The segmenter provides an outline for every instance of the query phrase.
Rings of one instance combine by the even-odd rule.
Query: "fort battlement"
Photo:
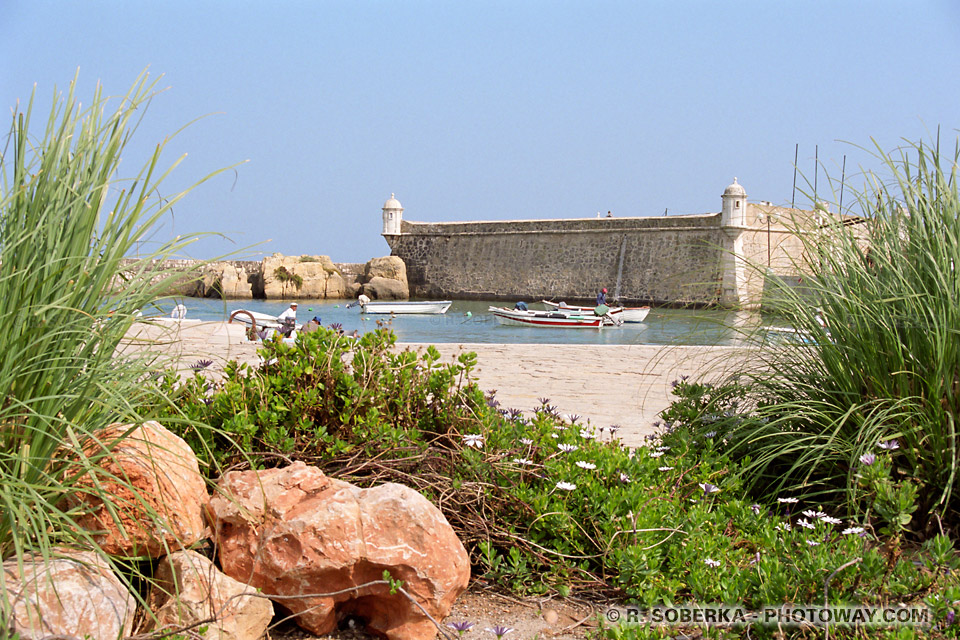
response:
[[[760,303],[766,274],[789,277],[796,274],[803,247],[796,230],[798,221],[813,220],[814,212],[748,202],[745,191],[736,181],[723,192],[721,212],[661,217],[621,217],[461,222],[416,222],[402,219],[403,209],[393,196],[383,207],[384,236],[394,254],[405,261],[411,296],[430,298],[533,300],[542,298],[571,301],[592,299],[603,286],[621,302],[663,305],[699,305],[755,306]]]

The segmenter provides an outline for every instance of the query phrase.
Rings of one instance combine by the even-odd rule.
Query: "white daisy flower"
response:
[[[474,447],[479,449],[483,447],[484,441],[483,435],[479,434],[465,434],[463,438],[465,446],[470,447]]]

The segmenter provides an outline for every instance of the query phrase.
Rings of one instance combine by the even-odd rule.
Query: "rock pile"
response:
[[[437,508],[416,491],[393,483],[365,490],[326,476],[318,469],[298,462],[282,469],[226,473],[210,500],[195,456],[185,442],[154,421],[141,426],[113,425],[94,435],[84,448],[102,471],[96,478],[82,480],[68,506],[82,508],[77,524],[91,531],[104,550],[118,557],[148,557],[157,560],[144,631],[180,629],[195,624],[210,639],[256,640],[265,634],[274,614],[271,596],[310,633],[330,633],[345,616],[364,621],[368,629],[391,640],[431,640],[437,633],[427,614],[441,621],[469,581],[469,557],[449,524]],[[45,555],[4,563],[4,584],[13,607],[13,628],[25,639],[56,635],[111,640],[131,633],[137,606],[125,583],[96,553],[56,548]],[[219,569],[213,560],[189,548],[212,534]],[[382,572],[402,582],[402,591],[392,594]],[[114,496],[110,505],[96,501],[93,494]],[[108,492],[90,490],[96,483]]]
[[[195,290],[186,295],[230,299],[331,299],[354,298],[363,293],[373,299],[405,299],[410,297],[405,265],[400,258],[393,256],[372,259],[364,265],[359,273],[346,273],[337,267],[328,256],[318,255],[285,256],[275,253],[258,263],[246,262],[216,262],[205,265],[196,281]]]

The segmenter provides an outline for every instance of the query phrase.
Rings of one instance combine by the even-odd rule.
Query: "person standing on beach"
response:
[[[596,300],[596,306],[606,305],[606,297],[607,289],[603,288],[597,295]]]

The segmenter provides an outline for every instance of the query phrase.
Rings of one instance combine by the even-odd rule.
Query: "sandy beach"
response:
[[[478,354],[478,364],[473,377],[487,391],[496,390],[496,397],[503,407],[529,411],[540,405],[540,398],[547,398],[561,413],[575,415],[597,427],[619,424],[622,428],[619,434],[624,443],[633,446],[642,444],[643,436],[654,432],[658,415],[672,400],[671,383],[684,375],[700,379],[713,377],[734,359],[750,357],[744,348],[727,347],[630,345],[503,344],[445,344],[436,345],[445,360],[470,351]],[[213,360],[212,370],[218,370],[229,360],[258,364],[257,343],[246,340],[243,325],[191,320],[179,322],[166,320],[155,323],[137,325],[131,335],[134,339],[127,348],[137,348],[140,343],[170,359],[182,371],[187,371],[190,365],[200,359]],[[399,344],[397,348],[419,350],[425,348],[424,344]]]

